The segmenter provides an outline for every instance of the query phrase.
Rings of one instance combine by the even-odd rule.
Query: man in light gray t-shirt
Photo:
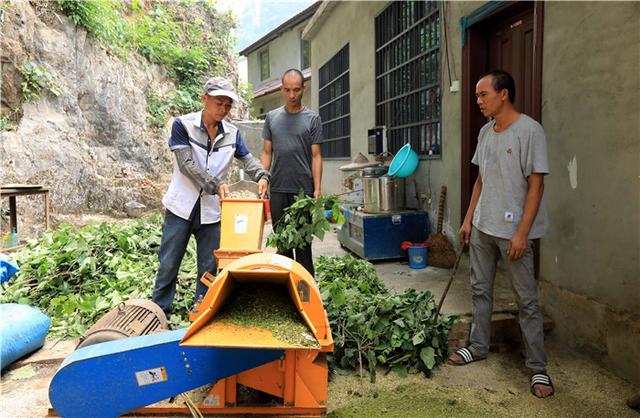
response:
[[[549,174],[545,136],[542,126],[536,121],[524,114],[520,114],[514,123],[502,132],[495,132],[495,120],[488,123],[480,130],[476,151],[471,162],[479,167],[479,173],[482,179],[482,191],[474,212],[472,224],[482,232],[497,237],[510,240],[515,233],[522,220],[526,196],[529,189],[528,178],[532,173]],[[546,234],[548,227],[547,215],[543,199],[528,235],[528,239],[537,239]]]
[[[471,163],[479,165],[479,174],[473,189],[468,210],[459,232],[462,242],[470,245],[472,304],[473,319],[468,347],[461,348],[449,356],[449,361],[456,365],[464,365],[487,357],[489,350],[493,304],[493,288],[497,261],[501,259],[511,278],[519,306],[519,318],[526,354],[526,366],[531,369],[530,388],[535,397],[545,398],[554,394],[554,387],[546,371],[547,361],[544,348],[543,319],[538,301],[537,284],[534,276],[533,239],[540,238],[547,232],[548,222],[543,200],[544,178],[549,172],[545,137],[542,125],[514,109],[515,85],[513,78],[505,71],[493,71],[481,78],[476,86],[477,103],[484,116],[494,118],[480,130],[477,148]]]

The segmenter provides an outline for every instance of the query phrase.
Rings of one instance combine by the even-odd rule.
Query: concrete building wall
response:
[[[311,41],[312,67],[313,76],[318,75],[318,69],[348,42],[350,46],[351,152],[351,159],[360,152],[372,159],[367,153],[367,130],[375,126],[375,58],[374,17],[389,4],[384,2],[340,2],[331,12],[330,18],[326,19]],[[447,196],[444,220],[444,232],[452,242],[457,242],[456,234],[460,224],[460,157],[461,105],[459,92],[451,93],[445,63],[445,53],[444,36],[441,36],[442,74],[442,139],[442,158],[430,160],[422,158],[416,172],[407,182],[406,190],[408,207],[427,209],[434,231],[440,187],[447,186]],[[337,168],[347,163],[347,160],[325,160],[323,175],[323,192],[336,193],[347,190],[341,187],[342,173]],[[450,63],[452,67],[452,78],[459,78],[461,74],[460,28],[457,24],[451,27],[448,35],[449,47],[453,57]],[[451,22],[458,22],[460,16],[480,6],[476,2],[450,2],[448,14]],[[317,110],[319,105],[318,86],[312,88],[312,107]],[[416,189],[420,200],[416,199]],[[352,24],[358,22],[357,27]]]
[[[243,138],[245,144],[254,157],[259,157],[263,147],[263,139],[262,132],[264,121],[233,121],[233,123],[239,130]]]
[[[375,98],[374,47],[374,16],[385,7],[385,2],[339,2],[331,12],[330,18],[324,21],[318,32],[311,41],[312,77],[317,77],[319,68],[337,53],[345,44],[349,43],[349,67],[351,123],[351,158],[324,160],[322,188],[323,193],[338,193],[347,189],[342,188],[342,172],[337,168],[346,164],[360,151],[367,156],[367,130],[375,126],[374,102]],[[317,111],[319,107],[318,83],[314,83],[311,90],[312,94],[311,107]]]
[[[543,104],[542,121],[547,134],[551,175],[546,179],[545,194],[550,215],[551,233],[542,242],[541,273],[545,308],[553,317],[558,335],[588,351],[603,355],[605,361],[636,382],[640,381],[640,124],[640,29],[640,2],[621,3],[585,2],[575,3],[554,2],[545,4],[543,62]]]
[[[306,21],[287,31],[264,47],[252,52],[248,56],[248,74],[249,82],[255,87],[266,82],[279,79],[284,71],[292,67],[300,68],[301,62],[301,49],[300,36],[301,30],[305,27],[307,22]],[[261,81],[260,72],[259,53],[266,49],[269,50],[270,77]]]

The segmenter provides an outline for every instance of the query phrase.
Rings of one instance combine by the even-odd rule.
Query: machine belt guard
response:
[[[81,348],[66,359],[54,376],[50,385],[50,401],[57,414],[63,417],[116,417],[139,408],[279,359],[283,358],[284,350],[180,346],[179,343],[187,329],[118,340]]]

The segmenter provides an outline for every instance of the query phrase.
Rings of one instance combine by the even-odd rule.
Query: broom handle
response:
[[[464,243],[454,264],[451,276],[443,293],[438,304],[435,314],[434,319],[434,324],[437,324],[437,319],[442,306],[453,280],[456,274],[458,266],[465,249],[466,245]]]
[[[438,210],[437,227],[437,232],[438,234],[442,232],[444,213],[445,202],[446,192],[446,186],[443,185],[441,189],[439,204]]]

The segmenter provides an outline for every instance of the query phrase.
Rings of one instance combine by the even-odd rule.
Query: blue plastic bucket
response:
[[[388,176],[398,177],[402,178],[410,176],[416,170],[419,161],[418,156],[411,148],[410,144],[407,143],[397,152],[389,167]]]
[[[415,269],[421,269],[427,267],[428,257],[427,246],[412,246],[408,248],[409,267]]]

